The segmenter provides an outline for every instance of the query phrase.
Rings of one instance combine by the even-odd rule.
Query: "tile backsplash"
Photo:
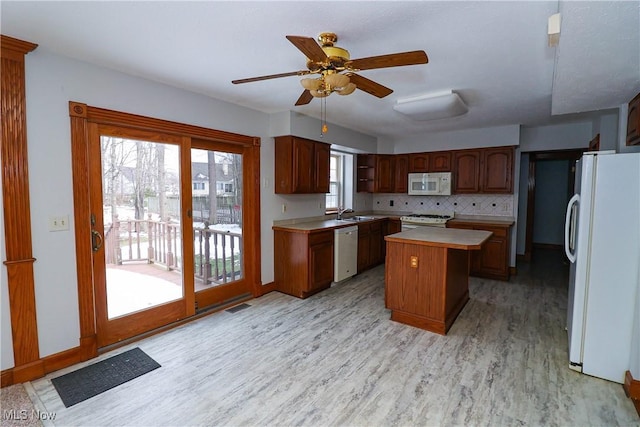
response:
[[[511,194],[486,194],[439,196],[410,196],[406,194],[373,194],[373,210],[412,212],[431,211],[453,211],[457,214],[469,215],[514,216],[514,196]]]

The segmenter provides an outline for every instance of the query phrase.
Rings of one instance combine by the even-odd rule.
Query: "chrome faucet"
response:
[[[345,213],[350,213],[354,212],[353,209],[347,208],[339,207],[337,213],[337,220],[342,220],[342,215]]]

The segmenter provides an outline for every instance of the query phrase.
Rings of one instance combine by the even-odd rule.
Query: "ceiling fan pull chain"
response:
[[[327,97],[323,97],[325,98],[321,98],[321,119],[322,124],[321,133],[321,137],[326,133],[328,132],[328,127],[326,121],[327,105],[326,107]],[[323,105],[324,107],[323,109],[322,107]]]

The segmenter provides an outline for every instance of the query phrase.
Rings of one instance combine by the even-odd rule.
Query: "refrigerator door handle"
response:
[[[578,205],[580,200],[580,194],[575,194],[570,200],[568,204],[565,220],[565,252],[570,262],[573,263],[576,261],[576,252],[575,254],[576,246],[576,233]]]

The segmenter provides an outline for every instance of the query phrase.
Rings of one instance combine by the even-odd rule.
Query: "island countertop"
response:
[[[386,236],[385,240],[389,242],[393,242],[413,244],[436,247],[469,250],[480,249],[482,244],[493,234],[489,231],[458,229],[425,226]]]

